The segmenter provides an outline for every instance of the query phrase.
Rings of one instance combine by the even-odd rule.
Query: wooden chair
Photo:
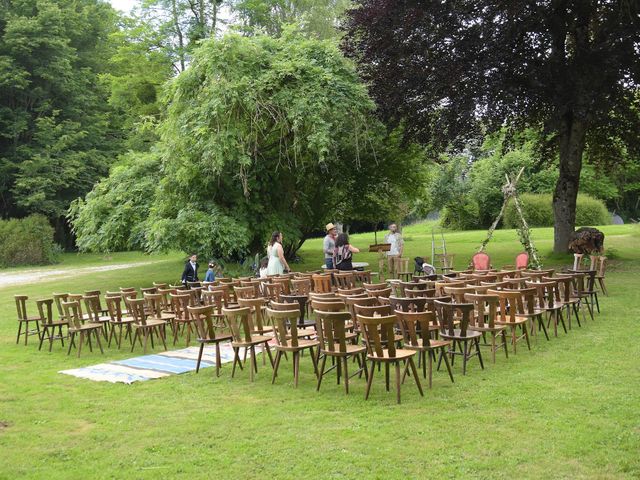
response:
[[[560,297],[558,289],[558,283],[555,281],[537,281],[539,282],[526,281],[527,288],[535,288],[537,295],[537,307],[547,313],[547,327],[553,322],[554,334],[557,338],[558,328],[558,323],[561,323],[566,334],[567,332],[562,311],[563,307],[559,301]]]
[[[574,274],[576,282],[575,284],[577,288],[576,295],[582,299],[584,304],[586,304],[592,320],[594,319],[594,313],[596,309],[600,313],[598,293],[595,287],[596,277],[597,272],[595,270],[577,271],[570,271],[569,272]]]
[[[529,254],[526,252],[521,252],[516,256],[515,261],[515,268],[518,270],[522,270],[527,268],[529,263]]]
[[[237,287],[234,288],[234,292],[236,297],[236,301],[243,299],[247,299],[262,298],[261,296],[257,297],[256,294],[256,290],[254,286],[250,285],[251,286]]]
[[[478,252],[472,256],[471,262],[474,270],[477,271],[487,271],[491,269],[491,263],[489,255],[483,252]]]
[[[395,310],[395,314],[398,318],[402,325],[404,334],[404,349],[411,350],[418,352],[423,371],[423,377],[428,379],[429,388],[432,388],[432,362],[436,360],[436,352],[439,352],[440,362],[444,359],[452,384],[454,381],[451,366],[446,354],[451,345],[451,341],[445,340],[437,340],[431,339],[431,331],[435,318],[435,313],[431,311],[407,311]]]
[[[216,353],[216,378],[220,373],[221,362],[220,347],[220,343],[232,340],[232,335],[228,334],[217,335],[213,319],[214,311],[214,306],[209,305],[203,306],[188,306],[187,308],[189,313],[195,322],[196,328],[198,334],[197,341],[200,345],[199,350],[196,368],[196,373],[198,373],[200,367],[205,345],[214,344]]]
[[[64,317],[64,313],[62,305],[63,302],[67,302],[68,300],[68,293],[53,293],[52,296],[58,312],[59,319],[63,319]]]
[[[397,322],[397,317],[392,315],[373,317],[358,315],[358,321],[362,327],[367,351],[367,358],[371,363],[368,372],[367,386],[364,400],[368,399],[375,371],[375,366],[385,364],[385,370],[386,390],[389,391],[389,375],[390,365],[395,366],[397,404],[401,404],[401,382],[400,361],[405,363],[404,376],[409,368],[421,396],[424,396],[413,358],[417,351],[397,348],[395,342],[390,340],[394,338],[394,328]]]
[[[108,347],[110,347],[112,340],[115,336],[118,349],[121,349],[123,328],[125,328],[125,341],[127,336],[133,346],[133,333],[132,326],[135,320],[132,316],[125,314],[122,307],[123,305],[123,301],[122,297],[111,297],[106,297],[106,302],[109,313],[111,327],[108,342]],[[116,327],[118,329],[118,333],[116,337]]]
[[[246,307],[250,308],[252,319],[252,324],[254,329],[252,333],[259,335],[264,335],[268,333],[272,333],[274,329],[273,325],[269,325],[265,322],[264,309],[267,301],[263,298],[241,299],[238,300],[240,307]]]
[[[315,274],[312,276],[313,286],[313,291],[317,293],[328,293],[333,291],[331,275],[329,274]]]
[[[435,296],[435,289],[421,288],[406,288],[405,291],[405,298],[420,298],[431,297]]]
[[[157,293],[157,287],[153,286],[155,287],[150,287],[140,288],[140,291],[144,298],[145,293],[146,294],[153,294]]]
[[[348,324],[351,319],[351,315],[346,312],[329,312],[317,311],[317,327],[319,346],[319,356],[322,356],[322,363],[318,374],[317,391],[319,391],[321,384],[324,375],[330,371],[325,371],[326,360],[328,356],[337,361],[336,369],[338,385],[340,382],[340,376],[344,376],[345,393],[349,394],[349,379],[356,375],[360,375],[363,371],[368,377],[366,357],[366,347],[352,343],[348,331]],[[360,368],[350,377],[348,370],[348,360],[351,358],[359,358],[361,363]]]
[[[379,283],[363,283],[362,286],[367,292],[374,291],[374,290],[387,289],[389,285],[385,282],[381,282]]]
[[[308,349],[312,360],[316,377],[318,377],[317,363],[314,348],[319,347],[320,344],[318,340],[305,339],[299,338],[299,332],[297,325],[300,316],[300,312],[298,308],[287,310],[274,310],[267,307],[266,314],[274,327],[274,331],[276,343],[275,348],[276,352],[272,380],[272,384],[275,383],[280,362],[283,355],[288,352],[292,353],[293,357],[293,365],[294,385],[297,389],[298,384],[300,367],[300,357],[302,352]]]
[[[132,325],[134,330],[134,334],[131,351],[133,351],[137,339],[144,337],[143,351],[146,355],[148,341],[150,338],[152,348],[154,348],[154,343],[153,338],[154,332],[161,340],[166,351],[167,348],[165,339],[166,335],[166,321],[148,318],[145,306],[145,298],[139,299],[129,299],[128,302],[129,309],[134,319],[134,323]]]
[[[548,281],[556,281],[559,295],[560,295],[559,304],[566,309],[568,326],[571,330],[572,326],[571,318],[573,313],[578,324],[581,328],[580,318],[579,314],[582,300],[574,295],[574,281],[572,275],[566,275],[560,274],[556,277],[551,278],[543,277],[543,280]]]
[[[253,296],[244,298],[259,298],[264,296],[261,288],[263,283],[257,279],[253,279],[249,280],[241,280],[241,287],[247,288],[245,287],[252,287],[254,291]]]
[[[411,298],[403,297],[396,297],[393,296],[389,297],[391,309],[394,311],[411,312],[422,312],[426,311],[426,304],[427,300],[426,297]]]
[[[231,331],[232,337],[231,345],[234,351],[234,356],[232,372],[232,379],[235,375],[236,364],[243,370],[243,363],[240,359],[239,352],[241,348],[245,348],[245,353],[244,357],[246,361],[247,352],[251,351],[250,379],[253,383],[257,369],[257,365],[255,347],[261,344],[268,354],[272,367],[274,366],[271,352],[269,346],[270,337],[254,334],[255,329],[252,323],[252,316],[250,307],[243,307],[239,308],[231,309],[224,308],[223,313],[225,320]]]
[[[222,309],[225,308],[224,292],[219,290],[214,291],[202,291],[203,296],[202,298],[204,306],[213,306],[212,317],[214,320],[216,328],[220,328],[224,327],[224,316],[222,313]]]
[[[364,282],[370,284],[371,282],[372,272],[370,271],[359,271],[357,270],[353,272],[354,276],[355,284],[357,286],[363,286]]]
[[[607,256],[591,256],[591,263],[590,270],[594,270],[597,272],[595,277],[599,284],[601,290],[604,295],[608,297],[608,294],[605,283],[606,268],[607,260]]]
[[[492,355],[492,363],[496,363],[496,352],[498,348],[504,348],[505,355],[508,360],[508,350],[506,338],[506,333],[507,326],[495,324],[498,319],[499,297],[494,295],[469,293],[465,295],[465,300],[474,305],[474,314],[471,318],[469,329],[480,332],[484,339],[487,332],[491,335],[491,343],[487,344],[485,339],[485,345],[490,347]],[[496,339],[498,335],[501,337],[502,345],[497,344]]]
[[[90,290],[84,292],[84,296],[87,297],[97,297],[97,299],[95,307],[99,313],[99,314],[104,316],[108,315],[108,309],[103,307],[100,300],[101,292],[100,290]]]
[[[160,290],[161,289],[168,289],[169,284],[168,283],[160,282],[152,282],[153,286]]]
[[[465,295],[471,293],[475,293],[475,286],[468,286],[460,287],[462,286],[453,287],[445,286],[442,290],[445,295],[451,297],[454,303],[466,303],[465,299]]]
[[[173,307],[173,319],[171,320],[173,333],[173,345],[176,345],[181,329],[183,334],[186,329],[186,342],[185,346],[189,347],[192,332],[195,328],[195,320],[189,313],[188,306],[199,306],[197,305],[193,305],[192,298],[192,295],[187,291],[170,295]]]
[[[65,336],[62,331],[63,326],[68,327],[68,324],[66,320],[62,320],[54,319],[53,308],[54,300],[51,298],[37,300],[36,303],[39,314],[41,330],[40,340],[38,349],[41,350],[42,345],[45,338],[49,339],[49,352],[51,352],[53,343],[56,340],[60,340],[63,348]],[[58,328],[58,334],[54,331]]]
[[[339,290],[340,289],[347,290],[355,287],[355,278],[353,272],[340,272],[333,275],[335,282]]]
[[[104,353],[100,340],[99,333],[102,329],[102,325],[98,323],[93,323],[89,322],[83,323],[81,315],[80,301],[61,302],[65,318],[68,325],[69,343],[68,356],[72,347],[75,346],[75,340],[76,334],[79,334],[79,339],[77,347],[77,356],[80,357],[82,346],[86,338],[91,352],[93,352],[91,340],[91,335],[94,334],[98,345],[102,354]]]
[[[301,278],[297,279],[291,279],[291,294],[300,295],[306,295],[308,296],[311,291],[311,280],[308,278]]]
[[[297,302],[287,302],[283,303],[279,302],[271,302],[269,306],[272,310],[279,311],[290,311],[294,309],[298,309],[299,313],[296,325],[291,325],[290,328],[296,328],[298,338],[306,338],[308,339],[316,335],[316,331],[314,327],[309,327],[303,323],[301,323],[303,310],[300,309],[300,304]],[[275,325],[271,322],[273,326],[275,330]],[[268,317],[270,322],[271,318]]]
[[[283,292],[283,287],[281,283],[267,283],[263,284],[265,297],[270,301],[275,302],[280,302],[280,297]]]
[[[409,267],[410,259],[402,257],[397,259],[396,264],[397,271],[396,272],[396,276],[397,278],[406,282],[409,282],[413,275],[413,271]]]
[[[173,327],[175,324],[175,313],[171,312],[167,312],[163,310],[163,303],[164,305],[163,295],[159,293],[145,293],[144,298],[146,302],[146,306],[148,313],[148,318],[154,320],[161,320]]]
[[[272,279],[272,283],[276,284],[280,284],[282,288],[280,293],[287,295],[291,294],[291,281],[292,279],[288,276],[279,276],[281,277],[276,277]]]
[[[374,297],[379,299],[382,298],[388,298],[391,296],[392,290],[391,288],[387,288],[383,289],[380,289],[368,290],[367,293],[369,296]]]
[[[452,347],[448,352],[451,357],[451,365],[454,363],[455,355],[462,355],[463,359],[463,375],[466,375],[466,369],[468,360],[473,356],[477,356],[482,369],[484,369],[480,348],[479,339],[482,333],[470,329],[469,327],[474,308],[473,304],[461,303],[456,304],[438,300],[434,300],[434,306],[440,329],[440,338],[444,340],[448,340],[452,341]],[[475,353],[471,353],[471,348],[469,348],[469,343],[475,347]],[[462,351],[458,352],[455,345],[460,345]]]
[[[315,328],[315,321],[312,320],[308,314],[309,303],[309,299],[308,295],[292,294],[284,294],[280,296],[280,301],[284,303],[295,304],[299,307],[300,311],[300,318],[298,326],[300,328]]]
[[[24,344],[27,345],[29,335],[37,335],[40,339],[41,335],[39,323],[42,317],[38,316],[29,316],[27,312],[26,305],[28,298],[26,295],[16,295],[14,296],[17,312],[17,318],[19,326],[15,344],[18,344],[20,340],[20,336],[24,335],[25,340]],[[36,329],[30,328],[30,324],[35,324]],[[24,325],[24,333],[22,330]]]
[[[230,308],[233,302],[232,301],[233,294],[232,293],[232,289],[229,284],[220,283],[218,286],[209,287],[209,291],[214,292],[218,292],[216,291],[222,292],[224,304],[225,308]]]
[[[511,336],[513,349],[513,353],[517,354],[517,342],[524,338],[530,351],[530,346],[529,335],[527,326],[529,319],[523,316],[519,316],[518,313],[523,311],[521,291],[507,290],[489,290],[487,294],[498,296],[500,304],[499,309],[499,319],[495,323],[499,325],[507,325],[511,330]],[[522,330],[522,334],[518,337],[517,330],[519,326]]]
[[[110,318],[108,314],[104,315],[102,313],[102,305],[101,307],[99,296],[84,296],[83,294],[82,299],[84,301],[87,318],[90,321],[94,323],[100,323],[103,328],[103,335],[106,341],[108,339],[109,331],[109,324]]]

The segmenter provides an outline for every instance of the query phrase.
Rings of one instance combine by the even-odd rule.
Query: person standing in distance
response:
[[[392,278],[396,276],[400,259],[403,253],[404,243],[401,235],[398,231],[397,223],[391,223],[389,226],[389,233],[384,237],[385,243],[391,244],[391,249],[387,252],[388,268],[389,273]]]
[[[284,256],[283,245],[282,247],[283,236],[280,231],[276,231],[272,235],[270,242],[271,248],[269,252],[269,258],[267,268],[267,275],[281,275],[286,271],[290,271],[289,266]]]
[[[328,223],[325,228],[327,233],[323,241],[323,248],[325,264],[327,269],[334,269],[333,258],[335,247],[335,242],[337,234],[337,229],[333,223]]]
[[[196,254],[192,254],[189,259],[186,263],[184,269],[181,280],[183,284],[187,284],[187,282],[195,282],[199,281],[198,276],[198,269],[197,256]]]

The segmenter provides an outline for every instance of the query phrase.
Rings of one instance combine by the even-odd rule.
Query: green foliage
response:
[[[22,219],[0,220],[0,267],[10,267],[24,265],[42,265],[54,263],[58,252],[58,248],[53,239],[54,231],[45,217],[41,215],[35,214]]]
[[[109,163],[120,150],[119,134],[112,130],[112,120],[106,100],[107,93],[98,80],[98,75],[105,70],[111,52],[108,37],[116,28],[116,12],[107,4],[97,0],[78,2],[74,0],[24,0],[3,3],[0,15],[0,152],[0,214],[4,216],[20,216],[33,212],[41,212],[54,221],[62,218],[72,199],[89,191],[96,180],[107,172]]]
[[[552,194],[521,194],[519,197],[524,216],[530,227],[548,227],[554,225],[554,216],[552,206]],[[576,226],[601,225],[606,225],[610,223],[610,216],[603,202],[588,195],[584,194],[578,195],[576,213]],[[519,218],[514,203],[510,201],[504,213],[504,228],[517,228],[520,224]]]
[[[113,167],[109,176],[96,184],[92,191],[88,193],[85,199],[78,199],[71,205],[69,217],[72,222],[78,248],[82,251],[93,252],[101,252],[144,249],[146,244],[146,229],[145,222],[148,217],[160,176],[160,161],[157,154],[153,153],[132,153],[125,155],[117,166]]]
[[[441,226],[454,230],[472,230],[481,228],[479,206],[473,199],[466,198],[461,201],[449,203],[442,211],[441,216]]]

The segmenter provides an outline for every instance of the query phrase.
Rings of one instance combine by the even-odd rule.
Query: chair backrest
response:
[[[51,325],[53,322],[53,304],[54,302],[52,298],[47,299],[42,299],[36,300],[36,303],[40,319],[41,325]]]
[[[265,295],[266,297],[273,302],[280,302],[280,297],[283,292],[283,286],[281,283],[277,283],[264,283]]]
[[[170,295],[172,291],[176,292],[178,291],[166,288],[162,288],[158,287],[157,293],[161,295],[161,309],[164,311],[172,311],[172,306],[171,302]]]
[[[317,320],[316,325],[318,338],[321,350],[333,352],[340,352],[344,353],[347,351],[346,332],[346,322],[353,318],[348,312],[336,312],[316,311]]]
[[[249,279],[251,280],[241,280],[241,287],[252,287],[254,291],[254,294],[250,297],[244,297],[247,298],[257,298],[262,296],[261,285],[262,287],[262,282],[259,280]]]
[[[212,306],[215,314],[220,315],[222,314],[222,309],[225,305],[224,296],[224,292],[221,290],[217,290],[213,291],[202,291],[202,299],[205,306]]]
[[[607,256],[591,256],[591,263],[590,270],[595,270],[598,277],[604,278],[606,271]]]
[[[157,293],[157,287],[153,286],[155,287],[148,287],[140,288],[140,291],[144,298],[144,294],[151,293]]]
[[[382,358],[384,355],[384,350],[388,350],[388,357],[392,358],[396,356],[396,347],[394,339],[395,335],[395,327],[397,320],[396,315],[390,315],[370,317],[358,314],[357,319],[362,328],[368,355]]]
[[[413,272],[409,270],[409,264],[410,260],[409,258],[401,257],[402,258],[397,258],[396,262],[398,266],[397,268],[397,272],[400,273],[413,273]]]
[[[206,305],[204,306],[188,306],[187,309],[194,321],[200,340],[214,340],[216,336],[213,320],[212,321],[214,307],[210,305]]]
[[[251,318],[251,309],[247,307],[238,308],[230,309],[224,308],[223,313],[225,320],[231,331],[234,342],[250,342],[252,338],[253,325]]]
[[[548,274],[545,273],[547,272],[532,270],[523,270],[521,273],[521,278],[524,278],[528,280],[526,281],[535,281],[535,282],[539,281]]]
[[[426,305],[427,301],[426,297],[409,298],[407,297],[398,297],[390,296],[389,299],[391,308],[395,311],[410,312],[424,312],[426,309]]]
[[[280,284],[282,288],[282,294],[291,294],[291,278],[288,276],[279,276],[281,277],[276,277],[272,279],[272,283],[275,284]]]
[[[220,283],[218,286],[209,287],[209,291],[215,292],[218,291],[222,292],[223,296],[224,302],[225,307],[228,307],[231,302],[231,297],[232,291],[231,286],[227,283]]]
[[[167,284],[169,283],[155,282],[155,281],[151,284],[153,284],[153,286],[159,289],[167,289],[169,285]]]
[[[97,297],[97,301],[96,308],[99,313],[103,310],[101,304],[100,298],[101,292],[100,290],[91,290],[89,291],[85,291],[84,294],[85,297],[89,296],[93,297]]]
[[[434,306],[441,333],[451,335],[455,335],[456,326],[454,321],[459,321],[457,328],[460,332],[460,336],[466,336],[467,331],[473,312],[474,306],[470,303],[457,303],[457,304],[435,300]],[[459,315],[455,314],[459,311]]]
[[[361,286],[365,283],[371,284],[371,271],[357,271],[357,270],[353,272],[354,276],[354,279],[357,286]]]
[[[15,303],[16,303],[17,315],[19,320],[26,320],[27,318],[26,301],[28,300],[28,296],[24,295],[14,295]]]
[[[248,285],[250,286],[236,287],[234,289],[235,294],[237,300],[242,299],[249,299],[256,298],[256,288],[252,285]]]
[[[357,316],[361,315],[369,317],[380,316],[386,316],[392,314],[392,309],[390,305],[373,305],[369,306],[356,304],[354,307],[355,312]]]
[[[132,298],[128,300],[129,310],[133,317],[136,324],[143,326],[147,326],[147,313],[145,309],[145,298],[135,299]]]
[[[380,289],[368,290],[367,292],[369,296],[377,298],[382,298],[380,297],[389,298],[392,292],[392,288],[388,287],[390,288]]]
[[[382,282],[380,283],[363,283],[362,286],[367,292],[375,290],[385,289],[389,287],[388,286],[386,282]]]
[[[174,315],[177,320],[188,320],[188,306],[192,305],[190,300],[192,299],[191,294],[187,291],[180,291],[180,293],[171,293],[170,296],[173,308]]]
[[[136,290],[136,288],[134,287],[119,287],[120,291],[124,293],[125,292],[135,292]]]
[[[491,267],[490,259],[489,255],[483,252],[479,252],[474,254],[472,258],[472,264],[474,270],[489,270]]]
[[[525,269],[528,267],[529,259],[529,254],[526,252],[521,252],[516,256],[515,261],[515,268],[518,270]]]
[[[426,347],[430,345],[430,326],[434,324],[435,318],[435,313],[431,311],[421,311],[413,312],[396,310],[395,313],[402,327],[405,344],[417,347],[424,346]]]
[[[366,291],[362,287],[358,287],[356,288],[346,289],[338,288],[337,293],[337,295],[343,298],[359,295],[366,295]]]
[[[524,309],[522,301],[521,290],[490,290],[486,293],[490,295],[496,295],[499,299],[499,317],[501,322],[506,323],[514,323],[516,319],[516,314],[523,313]]]
[[[267,301],[263,298],[252,298],[250,299],[238,299],[238,304],[242,307],[247,307],[250,309],[252,317],[252,321],[256,331],[258,331],[261,335],[264,331],[264,325],[263,308]]]
[[[58,312],[61,319],[62,318],[64,317],[64,313],[62,305],[62,303],[68,301],[68,293],[53,293],[52,296]]]
[[[468,293],[475,293],[475,286],[463,286],[465,287],[460,286],[452,287],[447,286],[443,288],[443,293],[448,296],[451,296],[455,303],[465,303],[464,296]]]
[[[323,293],[327,293],[332,291],[331,280],[331,274],[314,274],[312,277],[313,284],[313,288],[314,292]]]
[[[81,319],[84,319],[85,315],[84,316],[83,301],[83,297],[85,297],[81,294],[75,294],[69,293],[68,296],[68,301],[71,302],[73,301],[78,302],[78,308],[79,314]]]
[[[553,308],[559,299],[559,295],[557,292],[557,282],[553,281],[544,281],[541,277],[540,281],[526,281],[526,288],[533,288],[536,290],[537,304],[542,308]]]
[[[83,299],[85,305],[85,309],[87,314],[91,321],[98,322],[100,317],[101,312],[100,297],[96,295],[89,296],[83,295],[82,299]]]
[[[121,296],[106,296],[106,302],[111,322],[118,323],[122,321],[123,314],[122,307],[123,300]]]
[[[342,272],[340,273],[336,273],[333,275],[336,283],[339,289],[352,289],[355,284],[355,278],[353,272]]]
[[[68,321],[69,328],[75,329],[79,329],[82,325],[80,305],[80,301],[74,300],[72,301],[62,302],[63,313],[64,320]]]
[[[342,299],[330,300],[331,299],[323,300],[319,300],[311,299],[311,306],[314,311],[327,311],[334,312],[345,311],[346,307],[345,303]]]
[[[311,280],[308,278],[298,278],[291,280],[291,293],[299,295],[309,295],[311,288]]]
[[[423,298],[428,297],[434,297],[436,290],[427,288],[421,289],[423,288],[406,288],[405,291],[405,296],[408,298],[415,298],[419,297]]]
[[[147,308],[151,315],[150,316],[155,319],[162,319],[162,294],[158,293],[144,293],[144,299],[146,300]]]
[[[266,313],[267,317],[274,327],[274,334],[277,344],[284,347],[298,347],[299,343],[297,325],[300,319],[300,311],[297,307],[291,310],[291,304],[287,304],[290,308],[289,310],[277,310],[266,308]]]
[[[488,328],[494,328],[500,301],[498,296],[487,294],[469,293],[465,295],[465,300],[473,305],[475,315],[471,315],[470,323],[472,326],[476,326]]]

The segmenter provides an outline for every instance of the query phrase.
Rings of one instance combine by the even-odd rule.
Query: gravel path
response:
[[[0,273],[0,288],[17,285],[32,283],[38,281],[48,281],[64,279],[90,273],[124,269],[158,263],[158,261],[146,261],[142,262],[138,262],[91,267],[74,267],[55,269],[42,268],[10,273]]]

